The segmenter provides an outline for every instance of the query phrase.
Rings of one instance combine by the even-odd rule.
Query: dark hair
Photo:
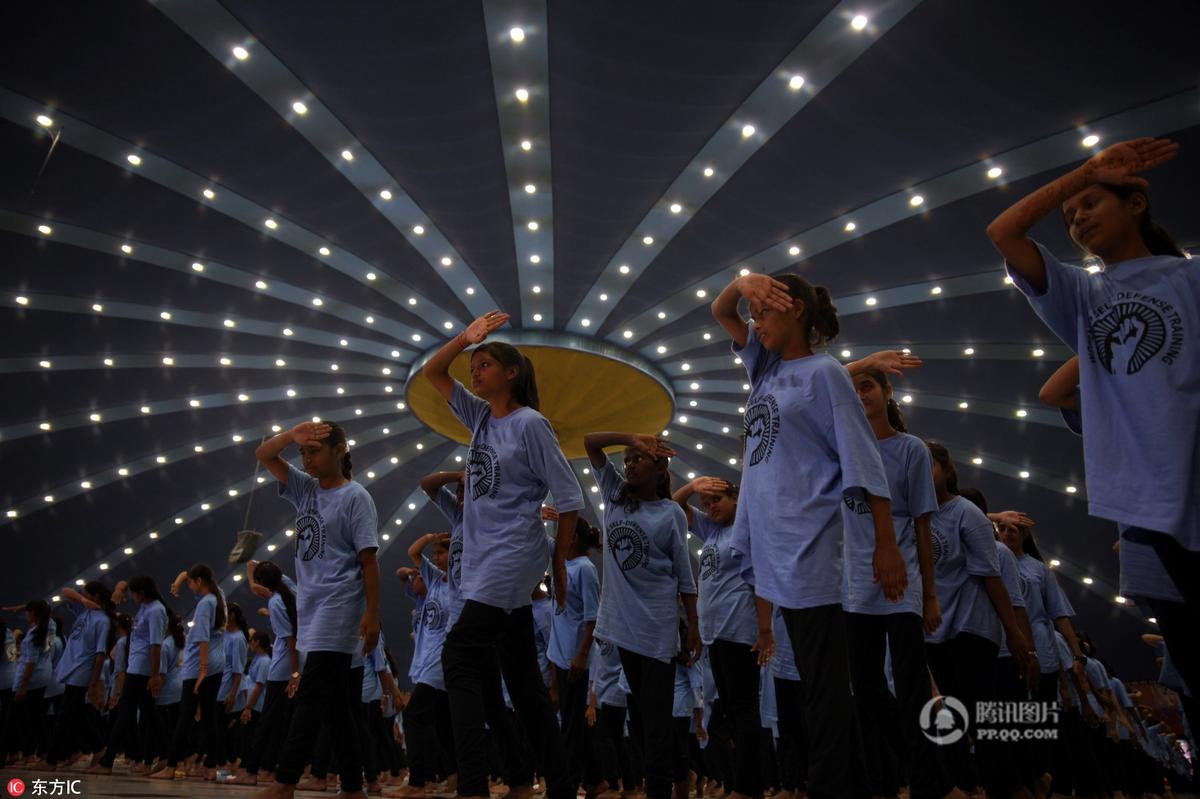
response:
[[[1022,544],[1024,552],[1040,561],[1045,561],[1042,555],[1035,539],[1031,528],[1025,527],[1019,527],[1022,534]]]
[[[340,446],[344,445],[345,449],[340,461],[340,468],[343,478],[351,481],[353,465],[346,431],[342,426],[334,422],[325,421],[324,423],[330,427],[330,434],[320,442],[335,451]]]
[[[128,583],[128,588],[130,592],[135,592],[141,595],[148,600],[162,602],[162,597],[156,583],[153,578],[147,575],[138,575],[131,578]]]
[[[787,285],[791,296],[804,304],[805,312],[800,321],[811,346],[815,347],[830,343],[839,334],[840,326],[836,308],[829,292],[824,286],[813,286],[809,281],[795,274],[782,274],[776,278]]]
[[[511,387],[512,397],[519,404],[540,411],[540,399],[533,365],[529,358],[521,353],[516,347],[503,342],[491,341],[480,345],[471,354],[472,359],[479,353],[489,354],[504,368],[514,368],[518,370]]]
[[[669,467],[669,458],[660,455],[655,458],[655,464],[662,464],[666,467],[655,483],[656,499],[670,499],[672,495],[671,490],[671,477]],[[612,500],[623,507],[626,513],[635,513],[640,506],[640,500],[629,489],[628,481],[623,481],[618,493]]]
[[[394,677],[398,676],[399,672],[399,667],[397,662],[389,647],[385,645],[384,648],[384,655],[389,669]]]
[[[122,634],[123,634],[127,637],[131,633],[132,625],[132,618],[127,614],[118,612],[115,615],[116,626]]]
[[[168,636],[172,638],[177,648],[182,649],[185,643],[185,636],[184,625],[180,614],[171,608],[167,608],[167,618],[166,631]]]
[[[600,547],[600,535],[599,530],[582,517],[577,517],[575,532],[575,536],[582,544],[585,551],[589,551]]]
[[[109,619],[109,631],[105,646],[105,651],[110,650],[115,643],[117,635],[118,620],[114,605],[111,598],[111,590],[102,582],[94,580],[86,583],[83,587],[84,593],[88,595],[101,606],[101,610]]]
[[[257,630],[250,639],[252,643],[257,643],[262,650],[266,651],[270,651],[271,647],[271,640],[269,635],[263,630]]]
[[[888,396],[886,400],[886,408],[887,418],[890,426],[899,432],[907,432],[906,422],[899,406],[893,397]],[[869,368],[861,372],[859,376],[864,376],[870,379],[878,385],[886,396],[891,387],[890,382],[883,371],[873,368]]]
[[[1171,235],[1153,218],[1149,191],[1141,186],[1104,183],[1100,183],[1096,185],[1123,200],[1140,193],[1145,202],[1145,210],[1138,218],[1138,230],[1146,248],[1154,255],[1186,257]]]
[[[49,632],[50,610],[49,604],[44,600],[30,600],[25,606],[25,610],[33,614],[35,618],[36,630],[32,635],[32,639],[39,649],[44,648]]]
[[[955,495],[959,494],[957,479],[957,473],[949,453],[945,446],[927,439],[926,445],[933,460],[938,461],[946,475],[946,487],[948,492]]]
[[[227,608],[227,613],[229,617],[237,627],[243,636],[246,636],[246,631],[247,627],[246,620],[243,609],[236,603],[228,603]]]
[[[257,563],[255,568],[254,581],[282,597],[293,631],[293,635],[298,635],[296,597],[284,581],[282,571],[278,565],[269,561]]]
[[[187,572],[188,578],[202,583],[215,598],[217,603],[217,609],[214,616],[213,631],[219,631],[225,628],[227,619],[225,598],[219,586],[215,580],[212,568],[205,564],[195,564]]]
[[[970,501],[978,507],[985,515],[989,512],[986,498],[982,491],[973,487],[962,487],[958,489],[958,495]]]

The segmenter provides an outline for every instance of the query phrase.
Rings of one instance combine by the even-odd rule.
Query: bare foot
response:
[[[100,763],[96,763],[85,770],[84,774],[105,774],[110,775],[114,772],[111,766],[104,766]]]
[[[393,797],[401,799],[425,799],[426,795],[426,790],[424,786],[418,787],[407,785],[404,785],[393,788],[384,789],[384,796],[391,798]]]
[[[167,766],[149,775],[151,779],[162,780],[174,780],[175,776],[175,766]]]
[[[597,799],[602,794],[608,791],[609,785],[607,781],[602,780],[591,787],[585,787],[585,799]]]
[[[228,784],[241,785],[248,785],[253,786],[258,784],[258,778],[257,774],[244,773],[229,781]]]
[[[504,799],[528,799],[533,796],[535,792],[532,785],[520,785],[510,787],[507,793],[504,795]]]
[[[310,777],[302,781],[295,786],[295,790],[324,792],[326,789],[326,779],[323,777]]]
[[[295,791],[295,786],[280,783],[273,781],[266,785],[263,789],[253,795],[250,799],[292,799]]]

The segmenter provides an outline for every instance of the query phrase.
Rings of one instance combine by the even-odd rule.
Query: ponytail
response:
[[[1045,560],[1042,555],[1035,539],[1031,528],[1025,527],[1018,528],[1021,532],[1023,537],[1022,542],[1024,552],[1038,560],[1044,562]]]
[[[887,418],[890,426],[897,431],[903,433],[908,432],[906,422],[899,406],[892,397],[888,396],[891,392],[891,385],[886,375],[882,370],[872,368],[864,370],[861,374],[867,377],[879,385],[885,396]]]
[[[25,610],[33,614],[35,618],[36,629],[32,634],[32,639],[40,650],[45,648],[49,632],[50,608],[47,602],[39,599],[29,601],[25,606]]]
[[[339,446],[345,448],[339,463],[341,473],[344,479],[352,480],[353,465],[346,431],[342,426],[334,422],[325,422],[330,428],[330,433],[321,443],[325,444],[332,450],[336,452]]]
[[[515,368],[517,373],[511,384],[511,392],[514,401],[521,405],[540,411],[540,400],[533,362],[515,347],[504,342],[492,341],[480,345],[472,353],[472,357],[481,352],[492,356],[504,369]]]
[[[946,487],[948,492],[953,495],[959,495],[956,470],[947,448],[937,442],[926,440],[926,444],[932,459],[938,462],[946,476]]]
[[[128,588],[130,592],[138,593],[148,602],[157,601],[164,604],[162,598],[161,594],[156,583],[152,577],[145,575],[139,575],[131,578],[128,583]]]
[[[269,561],[257,563],[253,580],[282,597],[293,632],[293,636],[298,634],[296,599],[294,594],[284,581],[282,571],[278,565]]]
[[[206,564],[196,564],[188,570],[187,574],[190,579],[195,580],[203,584],[210,593],[216,597],[217,609],[214,615],[213,631],[219,631],[224,629],[227,621],[226,604],[223,593],[215,580],[213,570]]]
[[[815,347],[830,343],[840,333],[840,325],[837,312],[828,289],[823,286],[813,286],[809,281],[795,274],[778,275],[779,280],[787,285],[792,298],[804,304],[804,314],[800,320],[810,346]]]

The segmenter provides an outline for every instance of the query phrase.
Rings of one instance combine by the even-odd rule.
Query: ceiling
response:
[[[283,555],[291,512],[255,474],[254,447],[264,433],[313,415],[344,421],[387,534],[381,562],[393,572],[414,536],[444,526],[416,489],[420,475],[453,464],[463,450],[402,409],[408,371],[446,333],[493,306],[512,314],[514,328],[590,337],[649,360],[675,384],[677,472],[736,476],[743,377],[706,304],[739,269],[794,271],[830,288],[843,315],[836,355],[908,346],[926,365],[896,383],[913,433],[949,443],[963,484],[981,487],[994,507],[1028,511],[1084,627],[1126,677],[1153,676],[1151,653],[1129,643],[1152,626],[1132,604],[1118,605],[1114,525],[1087,517],[1080,442],[1036,399],[1039,386],[1068,353],[1008,285],[983,228],[1002,208],[1092,152],[1081,142],[1166,134],[1183,144],[1178,160],[1151,175],[1157,216],[1185,247],[1200,244],[1193,189],[1200,172],[1200,74],[1177,56],[1193,50],[1200,9],[1188,3],[1134,15],[1123,2],[963,3],[952,0],[833,2],[356,2],[126,0],[100,4],[7,3],[0,13],[0,325],[0,447],[7,603],[50,594],[80,578],[151,573],[162,582],[197,560],[215,564],[233,598],[254,606],[224,559],[246,521]],[[393,581],[385,582],[385,629],[404,663],[408,606]],[[1079,260],[1055,218],[1035,232],[1060,257]]]

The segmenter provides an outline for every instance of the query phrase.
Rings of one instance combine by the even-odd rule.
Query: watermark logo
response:
[[[25,791],[25,784],[21,779],[15,778],[8,781],[7,786],[8,793],[12,797],[19,797],[23,795]]]
[[[923,707],[918,718],[922,732],[928,740],[938,745],[952,745],[962,739],[966,734],[970,721],[968,711],[962,702],[951,696],[932,697]]]
[[[29,785],[29,795],[33,797],[50,796],[82,796],[82,780],[76,779],[71,780],[53,779],[34,779]],[[27,787],[21,779],[11,779],[7,784],[9,795],[13,797],[25,796]]]

